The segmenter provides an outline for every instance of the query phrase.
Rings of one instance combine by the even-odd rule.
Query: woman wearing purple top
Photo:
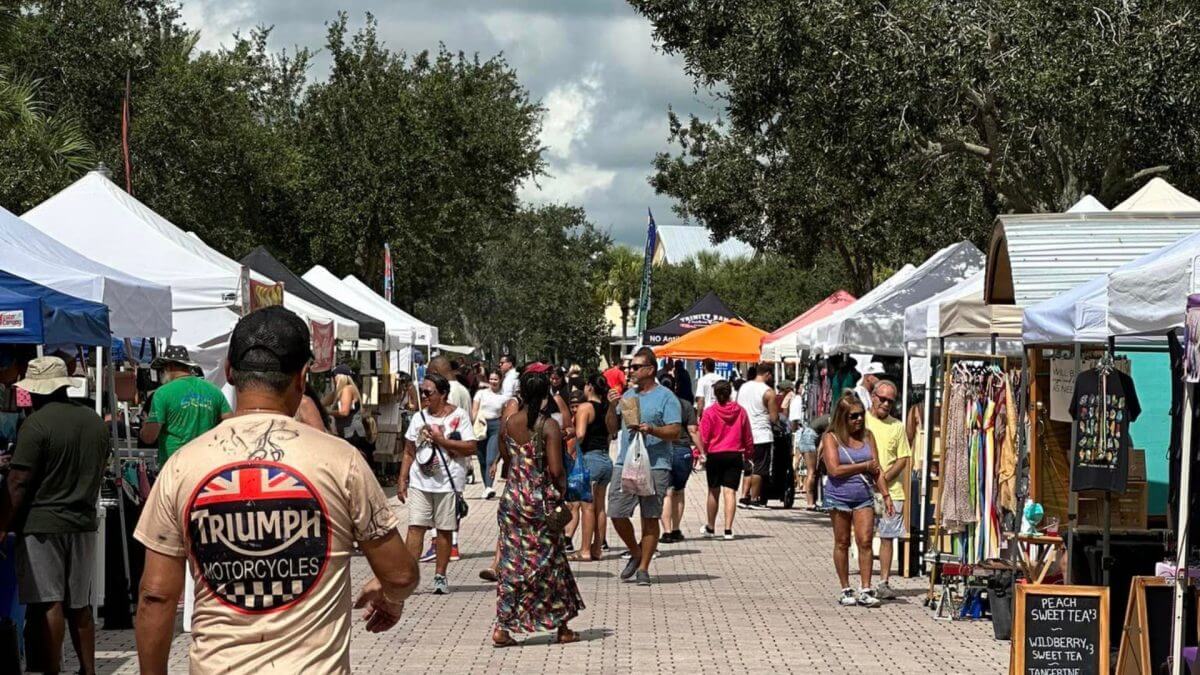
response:
[[[837,402],[828,433],[822,438],[821,449],[828,478],[825,490],[826,504],[830,509],[834,535],[833,561],[842,588],[838,604],[849,606],[857,604],[868,607],[878,606],[879,602],[870,586],[873,563],[872,543],[874,526],[873,491],[878,490],[883,496],[884,505],[888,515],[893,515],[894,507],[883,479],[873,436],[865,427],[865,408],[854,392],[847,392]],[[848,555],[852,527],[859,555],[860,589],[856,594],[849,584]]]

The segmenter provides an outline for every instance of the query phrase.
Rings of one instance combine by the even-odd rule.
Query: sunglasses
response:
[[[887,398],[879,395],[875,395],[875,398],[879,400],[880,402],[889,404],[890,405],[895,405],[895,398]]]
[[[436,395],[439,392],[434,388],[421,388],[419,393],[423,396],[427,397]]]
[[[852,413],[848,414],[848,419],[852,421],[856,421],[864,418],[864,413],[859,412],[857,413]]]
[[[645,363],[641,364],[633,364],[629,365],[627,369],[632,371],[637,370],[648,367],[652,367],[653,364],[648,364]]]

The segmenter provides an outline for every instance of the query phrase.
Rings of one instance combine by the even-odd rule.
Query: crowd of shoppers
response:
[[[704,471],[707,489],[701,537],[733,539],[739,485],[745,481],[741,507],[762,509],[779,447],[794,450],[806,507],[830,514],[839,604],[871,607],[896,596],[889,579],[896,539],[905,537],[904,485],[912,469],[913,426],[896,420],[897,388],[873,363],[855,389],[842,392],[829,419],[807,419],[792,382],[775,383],[772,364],[757,364],[740,385],[717,374],[714,362],[705,360],[695,386],[683,361],[661,367],[652,350],[640,348],[624,364],[593,375],[536,362],[521,366],[505,355],[495,371],[435,356],[418,382],[400,382],[401,406],[414,414],[405,429],[396,498],[408,508],[405,537],[359,442],[366,437],[362,395],[348,367],[334,369],[330,396],[319,398],[308,383],[309,328],[292,313],[276,306],[248,314],[233,331],[225,375],[236,390],[236,407],[195,373],[186,351],[172,347],[157,362],[164,383],[150,404],[140,438],[158,446],[164,469],[150,491],[134,535],[148,550],[138,593],[137,642],[143,672],[165,672],[179,599],[189,578],[196,585],[191,662],[193,672],[271,670],[346,672],[349,667],[349,559],[358,550],[374,573],[356,598],[368,631],[386,631],[400,622],[405,600],[420,581],[417,562],[431,530],[432,594],[449,594],[448,566],[456,557],[456,534],[469,508],[464,496],[471,459],[476,459],[484,499],[499,498],[493,563],[482,576],[496,584],[496,617],[490,637],[497,648],[517,644],[514,636],[548,630],[560,644],[581,638],[569,625],[585,607],[570,562],[591,563],[604,559],[609,519],[626,552],[618,577],[648,587],[658,546],[685,540],[685,489],[693,472]],[[61,358],[34,359],[19,386],[32,393],[33,412],[24,422],[0,498],[0,531],[16,529],[21,601],[29,605],[30,663],[57,673],[65,634],[71,637],[83,673],[96,669],[91,603],[99,484],[110,446],[108,431],[95,411],[66,399],[70,379]],[[645,453],[654,494],[634,494],[621,484],[634,447]],[[255,524],[233,546],[221,529],[234,522]],[[850,585],[850,542],[858,549],[858,589]],[[873,586],[872,537],[879,536],[879,585]],[[258,550],[292,565],[257,565]],[[587,490],[569,489],[571,479],[586,481]],[[575,531],[582,533],[577,553],[571,551]]]

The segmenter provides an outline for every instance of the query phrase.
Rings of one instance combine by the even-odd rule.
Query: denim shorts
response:
[[[595,485],[607,486],[611,481],[613,473],[613,463],[607,452],[597,450],[582,452],[582,461],[590,474],[592,483]]]
[[[687,447],[679,448],[673,448],[672,457],[670,481],[670,488],[675,491],[682,492],[686,487],[689,478],[693,470],[693,458],[691,448]]]
[[[869,497],[861,502],[846,502],[831,496],[826,495],[825,500],[825,507],[832,510],[847,512],[852,512],[864,508],[873,509],[874,505],[874,501],[873,497]]]

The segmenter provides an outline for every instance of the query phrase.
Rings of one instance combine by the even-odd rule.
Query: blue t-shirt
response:
[[[673,392],[662,386],[658,386],[646,393],[630,391],[625,393],[624,398],[636,395],[639,399],[640,418],[643,423],[655,426],[662,426],[681,423],[681,407],[678,399]],[[671,466],[672,442],[645,433],[643,440],[650,458],[652,469],[670,470]],[[619,450],[616,466],[623,465],[630,440],[634,432],[628,430],[622,421]]]

